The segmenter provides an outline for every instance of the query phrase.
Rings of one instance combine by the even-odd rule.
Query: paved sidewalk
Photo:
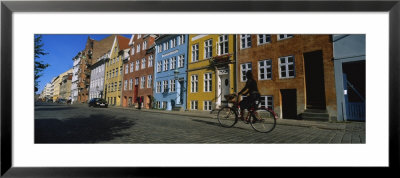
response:
[[[283,119],[278,119],[277,121],[277,125],[285,125],[303,127],[312,127],[321,129],[334,130],[359,131],[361,131],[361,132],[365,131],[365,122],[337,122],[321,121],[305,120]],[[177,115],[193,117],[207,118],[212,119],[216,119],[217,117],[217,111],[172,111],[152,109],[141,109],[140,111],[145,112],[163,113],[164,114]],[[114,106],[110,106],[110,108],[122,109],[129,110],[135,110],[139,111],[139,110],[140,109]]]

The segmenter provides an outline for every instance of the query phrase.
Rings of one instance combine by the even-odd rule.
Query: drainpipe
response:
[[[234,55],[235,53],[234,58],[234,70],[233,70],[235,73],[235,77],[234,81],[235,83],[234,88],[234,92],[237,93],[238,85],[239,82],[238,81],[239,77],[238,79],[237,64],[237,55],[236,40],[237,35],[235,33],[233,36],[233,45]]]

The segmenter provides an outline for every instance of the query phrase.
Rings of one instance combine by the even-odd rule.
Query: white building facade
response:
[[[89,100],[93,98],[104,98],[104,87],[105,67],[105,61],[107,61],[110,57],[110,52],[108,52],[102,56],[98,59],[97,58],[97,62],[91,66],[91,72],[89,94]]]
[[[78,99],[78,91],[79,73],[79,68],[81,60],[82,54],[81,56],[81,52],[79,52],[73,59],[73,71],[71,85],[71,104],[75,103]]]

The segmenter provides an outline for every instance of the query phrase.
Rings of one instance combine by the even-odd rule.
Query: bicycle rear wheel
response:
[[[271,131],[275,128],[276,124],[276,114],[271,111],[264,108],[260,108],[255,111],[254,111],[250,120],[250,123],[253,128],[254,129],[259,132],[266,133],[270,132]]]
[[[231,109],[233,108],[226,106],[228,107],[224,107],[219,110],[218,113],[217,117],[219,122],[222,127],[226,127],[227,128],[231,127],[235,125],[237,121],[237,114],[234,109]]]

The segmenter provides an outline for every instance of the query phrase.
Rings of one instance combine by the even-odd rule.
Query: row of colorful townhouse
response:
[[[81,51],[73,58],[74,62],[71,92],[73,102],[87,102],[92,98],[104,98],[112,105],[125,107],[138,106],[139,97],[143,108],[156,108],[170,110],[198,110],[211,111],[227,104],[225,95],[240,91],[244,86],[247,80],[244,74],[251,69],[257,82],[262,98],[262,106],[271,108],[282,118],[317,118],[325,120],[346,120],[351,117],[346,113],[355,110],[352,114],[365,119],[365,74],[360,74],[351,69],[365,70],[365,35],[338,35],[242,34],[135,34],[129,39],[119,35],[112,35],[102,40],[98,41],[88,38],[85,50]],[[348,103],[357,103],[356,108],[351,108]],[[342,83],[344,75],[347,83]],[[348,88],[348,83],[355,87]]]

